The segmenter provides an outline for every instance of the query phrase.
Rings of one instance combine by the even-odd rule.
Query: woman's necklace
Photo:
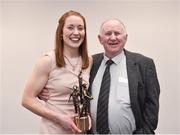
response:
[[[64,56],[68,62],[71,66],[73,71],[75,71],[75,69],[77,66],[79,62],[79,58],[81,57],[78,57],[77,62],[74,64],[72,64],[72,63],[67,56],[64,55]]]

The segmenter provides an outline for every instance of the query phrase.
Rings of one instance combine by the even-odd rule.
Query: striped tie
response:
[[[100,90],[98,101],[97,111],[97,115],[96,128],[98,129],[96,129],[99,134],[106,134],[110,133],[108,119],[108,106],[109,98],[110,84],[111,80],[110,75],[110,68],[111,64],[115,63],[111,60],[108,60],[106,63],[106,67],[102,80]]]

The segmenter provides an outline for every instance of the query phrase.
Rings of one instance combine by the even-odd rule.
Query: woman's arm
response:
[[[57,123],[58,123],[65,128],[73,131],[74,132],[78,132],[80,131],[76,126],[71,118],[72,117],[66,116],[64,115],[54,111],[44,106],[37,98],[38,95],[45,86],[48,80],[48,76],[50,72],[51,66],[51,60],[49,56],[45,56],[41,58],[40,59],[36,64],[31,75],[30,76],[25,87],[25,88],[22,99],[22,105],[29,110],[38,115],[42,117],[44,117]]]
[[[43,56],[45,57],[40,58],[36,64],[26,84],[22,100],[22,105],[26,108],[38,115],[45,117],[50,116],[47,114],[54,114],[50,110],[45,107],[44,106],[43,104],[38,101],[37,96],[45,86],[45,85],[48,80],[48,76],[50,71],[51,59],[47,56]]]

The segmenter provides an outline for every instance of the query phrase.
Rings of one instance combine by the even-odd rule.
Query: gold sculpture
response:
[[[82,82],[82,72],[81,70],[78,76],[79,86],[79,87],[76,85],[74,85],[72,90],[73,90],[71,94],[70,93],[69,102],[72,96],[72,98],[75,110],[75,113],[78,115],[74,117],[74,121],[77,126],[83,133],[87,131],[89,128],[89,116],[88,116],[90,112],[89,107],[90,109],[90,100],[94,99],[93,98],[89,93],[87,88],[87,84]]]

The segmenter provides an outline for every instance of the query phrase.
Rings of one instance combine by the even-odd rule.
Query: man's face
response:
[[[98,37],[100,42],[103,46],[105,50],[105,55],[110,58],[111,58],[121,53],[127,40],[127,35],[124,27],[119,21],[115,20],[110,20],[106,22],[102,25],[101,29],[100,34]]]

